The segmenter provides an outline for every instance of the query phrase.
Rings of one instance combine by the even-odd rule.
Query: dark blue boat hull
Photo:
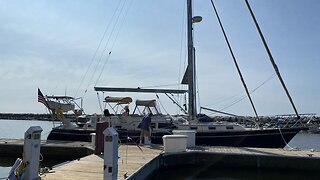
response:
[[[284,128],[280,130],[278,129],[250,130],[242,131],[218,132],[196,133],[196,145],[219,146],[247,147],[272,148],[283,148],[300,130],[304,130],[306,128]],[[78,141],[82,141],[91,142],[91,133],[95,132],[94,130],[74,129],[57,129],[52,130],[47,139],[50,140]],[[139,142],[139,131],[132,131],[118,130],[119,137],[122,143],[133,142]],[[169,133],[152,133],[151,142],[155,144],[163,144],[162,137],[164,135],[169,135]]]

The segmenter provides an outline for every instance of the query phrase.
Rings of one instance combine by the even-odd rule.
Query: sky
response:
[[[0,113],[47,113],[45,107],[37,101],[37,87],[46,95],[67,95],[83,98],[83,108],[87,114],[100,113],[100,103],[104,96],[130,96],[134,99],[156,99],[156,94],[105,93],[93,91],[95,86],[121,87],[169,88],[176,89],[186,87],[179,85],[186,66],[186,0],[150,0],[91,0],[42,1],[34,0],[0,0]],[[316,0],[251,0],[249,1],[275,60],[299,113],[313,113],[320,114],[320,70],[320,34],[320,2]],[[254,113],[247,98],[243,99],[245,92],[238,75],[212,7],[210,0],[193,0],[193,14],[203,16],[202,22],[194,25],[194,43],[196,50],[197,92],[197,105],[240,115],[253,115]],[[214,0],[215,4],[244,77],[259,115],[293,114],[294,112],[277,77],[257,32],[244,0]],[[165,95],[159,95],[159,103],[163,113],[177,113],[177,109]],[[134,102],[129,107],[134,109]],[[174,97],[178,99],[184,99],[184,97]]]

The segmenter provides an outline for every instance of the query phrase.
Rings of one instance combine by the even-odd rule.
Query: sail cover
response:
[[[152,107],[156,107],[156,100],[154,99],[152,100],[136,100],[136,106],[141,106]]]
[[[181,83],[182,84],[187,85],[188,83],[188,70],[189,66],[187,66],[187,67],[182,80]]]
[[[105,97],[105,102],[112,103],[127,104],[128,104],[132,102],[132,98],[130,97],[112,97],[109,96]]]

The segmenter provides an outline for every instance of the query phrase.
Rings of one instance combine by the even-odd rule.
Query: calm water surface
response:
[[[24,132],[31,126],[40,126],[43,130],[41,139],[45,140],[50,132],[53,126],[52,122],[46,121],[35,121],[37,120],[32,121],[28,120],[29,121],[21,120],[0,120],[0,138],[23,139],[24,137]],[[296,148],[297,149],[309,149],[320,150],[320,134],[314,134],[300,133],[293,138],[285,148],[286,149]],[[10,169],[16,158],[10,158],[0,157],[0,179],[7,176]],[[213,173],[212,176],[207,177],[217,177],[224,178],[220,176],[221,172],[228,174],[236,171],[232,170],[221,170],[217,171],[209,171]],[[245,179],[252,179],[252,177],[269,177],[272,179],[274,179],[263,172],[257,172],[257,174],[253,174],[249,177],[245,177]],[[45,162],[48,164],[42,164],[42,166],[51,166],[60,162]],[[243,170],[238,172],[240,177],[244,174],[240,172],[246,171],[247,170]],[[197,178],[202,180],[202,174]],[[276,171],[274,175],[279,175]],[[234,177],[229,178],[233,179]]]
[[[24,139],[24,135],[25,131],[27,131],[30,126],[41,126],[41,127],[43,130],[41,134],[41,139],[46,139],[51,130],[53,126],[52,122],[47,121],[27,120],[6,120],[0,119],[0,138],[22,139]]]

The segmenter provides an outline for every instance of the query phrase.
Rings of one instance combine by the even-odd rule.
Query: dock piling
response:
[[[95,145],[95,154],[97,155],[101,155],[99,154],[103,153],[104,149],[104,137],[103,133],[106,128],[108,127],[108,123],[106,122],[97,122],[96,124],[96,128]]]
[[[104,147],[104,180],[111,180],[109,179],[115,180],[117,179],[118,169],[118,134],[114,128],[110,127],[110,128],[105,129],[103,133],[104,135],[104,142],[105,140]]]
[[[23,157],[24,155],[23,160],[25,163],[25,171],[26,179],[30,179],[31,180],[40,178],[38,176],[39,168],[40,152],[41,140],[41,136],[42,128],[39,126],[31,126],[25,133],[24,140]]]

